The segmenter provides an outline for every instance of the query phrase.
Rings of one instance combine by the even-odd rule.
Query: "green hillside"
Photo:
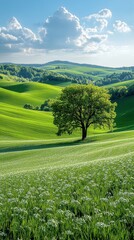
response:
[[[40,67],[42,68],[40,69],[49,70],[55,73],[65,74],[65,75],[74,77],[79,78],[81,77],[86,78],[90,80],[91,79],[92,81],[96,81],[101,79],[107,75],[109,75],[115,73],[121,73],[122,71],[122,69],[113,68],[107,67],[98,66],[86,64],[81,64],[66,62],[59,61],[55,61],[44,65],[44,66]]]
[[[51,112],[24,109],[24,104],[28,103],[36,106],[42,104],[47,98],[55,98],[60,94],[62,87],[47,84],[31,82],[17,82],[9,79],[0,81],[0,179],[0,240],[7,240],[16,239],[53,240],[57,239],[66,240],[80,239],[101,240],[116,240],[133,239],[133,218],[134,210],[133,206],[134,198],[133,190],[134,162],[134,96],[121,97],[118,101],[116,110],[117,114],[116,121],[116,125],[113,132],[91,128],[88,132],[88,136],[85,141],[81,141],[81,131],[76,131],[72,136],[64,135],[60,138],[55,134],[57,130],[53,123],[53,117]]]
[[[119,100],[118,99],[117,112],[116,122],[117,126],[117,130],[129,130],[133,129],[134,131],[134,96],[131,96],[123,98]]]
[[[69,239],[95,239],[114,240],[133,239],[133,193],[134,159],[134,131],[106,134],[91,138],[89,142],[83,144],[75,139],[69,142],[64,139],[57,141],[52,140],[46,141],[2,141],[0,164],[0,211],[1,215],[0,222],[2,240],[19,239],[30,239],[34,236],[34,240],[59,238],[64,240]]]
[[[8,86],[5,86],[0,89],[1,95],[1,102],[0,106],[1,110],[1,130],[0,139],[37,139],[58,138],[55,134],[57,130],[53,123],[53,118],[51,113],[44,112],[33,110],[24,109],[23,107],[25,103],[29,103],[35,106],[39,105],[43,103],[45,99],[57,97],[61,90],[61,88],[55,87],[50,85],[35,83],[25,83],[21,84],[17,84]],[[117,112],[116,125],[115,129],[121,131],[119,130],[123,130],[134,129],[134,110],[133,106],[134,96],[131,96],[118,100]],[[72,136],[77,136],[80,138],[81,134],[80,132],[76,133]],[[94,132],[92,128],[89,131],[89,135]],[[95,130],[95,132],[104,132],[101,130]]]
[[[99,161],[109,161],[110,157],[114,161],[119,157],[123,157],[124,154],[129,155],[132,149],[134,141],[134,131],[123,131],[125,132],[113,133],[109,134],[105,133],[98,135],[92,135],[83,143],[76,138],[76,137],[71,139],[59,138],[59,140],[55,139],[39,140],[29,140],[25,141],[21,140],[5,141],[6,140],[1,141],[1,148],[0,152],[4,154],[0,161],[1,165],[0,174],[8,174],[12,172],[14,174],[20,172],[26,171],[40,170],[40,166],[43,169],[65,168],[80,164],[84,166],[84,165],[88,165],[92,162]],[[7,169],[5,163],[9,164]],[[134,154],[133,150],[132,153]]]
[[[40,139],[38,138],[44,139],[55,135],[56,129],[54,125],[52,124],[53,120],[52,115],[49,113],[39,111],[29,110],[24,109],[23,106],[27,103],[31,104],[34,106],[40,106],[45,100],[49,98],[53,98],[57,97],[61,90],[61,88],[50,85],[30,82],[26,83],[14,83],[9,84],[2,82],[2,85],[0,89],[0,98],[1,118],[0,116],[1,122],[1,130],[0,139],[6,139],[10,138],[19,139]]]
[[[52,115],[49,113],[45,112],[41,112],[32,110],[28,110],[11,105],[7,104],[2,104],[0,105],[1,111],[1,130],[0,139],[28,139],[44,139],[53,137],[56,131],[56,129],[52,123],[53,122]]]
[[[25,82],[21,83],[14,81],[12,77],[5,80],[2,79],[0,82],[0,90],[1,112],[1,134],[0,139],[36,139],[55,138],[56,128],[53,124],[53,118],[51,113],[41,112],[42,111],[27,110],[22,107],[27,103],[35,106],[40,106],[46,99],[51,98],[56,98],[60,93],[62,88],[58,86],[51,85],[42,83],[30,82]],[[134,100],[134,96],[131,96],[119,99],[118,104],[116,111],[117,111],[116,124],[115,130],[118,131],[134,129],[134,109],[133,104]],[[133,83],[133,79],[129,81],[126,81],[109,85],[109,87],[123,86],[124,85],[129,86]],[[85,71],[86,66],[72,66],[71,64],[72,68],[77,67],[81,71]],[[94,132],[92,128],[88,131],[90,133]],[[73,136],[79,135],[80,137],[80,133],[77,133]],[[96,132],[101,132],[100,130],[96,130]],[[103,72],[105,68],[100,70]],[[106,71],[109,71],[108,67]]]
[[[5,80],[10,76],[16,81],[21,82],[27,81],[28,80],[36,82],[43,82],[48,83],[54,85],[61,85],[65,86],[71,83],[71,82],[82,83],[90,82],[91,81],[95,83],[100,86],[105,85],[111,83],[119,82],[133,79],[134,77],[133,71],[133,67],[127,68],[115,68],[105,67],[87,64],[83,64],[73,63],[65,61],[53,61],[55,62],[50,62],[46,64],[40,65],[26,65],[4,64],[0,64],[0,80],[1,78]],[[7,75],[7,78],[4,77]]]
[[[13,105],[20,106],[24,106],[24,104],[29,103],[35,105],[42,104],[45,100],[49,98],[53,98],[57,97],[61,90],[61,88],[59,87],[54,86],[46,84],[36,83],[32,82],[22,83],[12,83],[8,85],[7,82],[2,82],[2,86],[0,83],[1,88],[0,89],[0,97],[2,102],[7,103]]]
[[[134,78],[133,80],[129,80],[121,82],[110,84],[105,86],[106,88],[115,87],[125,86],[128,87],[134,84]]]

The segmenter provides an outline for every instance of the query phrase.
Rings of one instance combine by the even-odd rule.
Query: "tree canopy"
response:
[[[82,141],[87,137],[87,129],[92,125],[100,127],[105,127],[107,126],[110,130],[113,127],[114,119],[116,115],[115,110],[116,103],[112,103],[110,100],[110,96],[106,89],[90,84],[88,85],[72,85],[65,88],[62,91],[60,98],[55,101],[52,105],[53,114],[54,118],[54,123],[58,128],[57,134],[60,135],[64,133],[72,134],[72,133],[76,128],[80,128],[82,131]]]

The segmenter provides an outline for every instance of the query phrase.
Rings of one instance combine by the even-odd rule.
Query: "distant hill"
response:
[[[92,64],[82,63],[78,63],[69,61],[55,60],[53,61],[51,61],[46,63],[38,64],[39,63],[31,64],[23,64],[25,63],[19,64],[10,62],[6,62],[0,63],[0,65],[3,64],[8,64],[12,65],[11,64],[20,66],[33,67],[42,67],[54,65],[66,65],[81,66],[85,67],[98,68],[113,69],[129,71],[128,70],[132,71],[130,70],[134,71],[134,66],[130,66],[126,67],[125,66],[121,67],[116,67],[118,68],[113,67],[109,67],[105,66]]]
[[[58,65],[66,65],[81,66],[86,67],[97,68],[101,68],[99,67],[104,68],[108,68],[108,69],[113,67],[108,67],[96,65],[83,63],[79,63],[67,61],[55,60],[56,61],[51,61],[44,64],[41,66],[45,66]]]
[[[0,64],[0,79],[2,80],[3,79],[3,75],[10,76],[14,77],[14,80],[18,82],[22,82],[29,81],[47,83],[53,85],[58,85],[65,86],[71,83],[86,84],[91,83],[91,82],[96,85],[101,86],[118,83],[134,79],[134,67],[114,68],[107,67],[88,64],[83,64],[66,61],[62,61],[56,60],[58,61],[54,61],[43,64],[4,64]]]

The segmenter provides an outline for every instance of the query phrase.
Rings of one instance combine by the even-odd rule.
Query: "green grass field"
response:
[[[125,81],[112,84],[106,85],[105,88],[116,87],[124,86],[128,87],[134,84],[134,80],[132,79],[133,80],[129,80]]]
[[[1,104],[0,105],[1,110],[0,123],[1,127],[0,138],[0,240],[70,240],[115,240],[134,239],[134,233],[133,229],[134,221],[134,137],[134,96],[123,98],[118,101],[116,123],[114,131],[110,133],[105,130],[89,128],[88,137],[83,143],[80,139],[82,134],[77,130],[71,137],[67,135],[60,137],[56,137],[56,128],[53,124],[53,118],[51,113],[32,110],[27,110],[23,108],[25,103],[29,103],[36,106],[42,103],[48,98],[55,98],[61,92],[61,87],[44,84],[28,82],[29,83],[19,83],[6,81],[2,81],[0,91]]]
[[[31,141],[1,141],[2,147],[1,151],[0,170],[0,212],[1,216],[0,221],[0,233],[1,239],[92,239],[104,239],[115,240],[133,239],[133,217],[134,211],[133,204],[134,196],[133,191],[134,177],[134,131],[107,134],[93,135],[88,138],[85,143],[81,143],[77,138],[72,140],[68,139],[40,141],[35,140]]]

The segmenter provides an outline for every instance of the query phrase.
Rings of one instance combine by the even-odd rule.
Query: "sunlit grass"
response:
[[[37,240],[44,239],[84,239],[92,239],[115,240],[133,239],[133,234],[134,195],[133,191],[134,183],[134,135],[132,130],[129,136],[129,132],[119,133],[113,133],[107,139],[105,134],[99,139],[92,139],[92,142],[87,142],[82,144],[76,140],[70,142],[63,140],[59,142],[52,140],[41,142],[34,141],[22,142],[3,142],[3,151],[1,161],[0,176],[0,235],[2,240],[17,239],[33,239]],[[37,149],[33,149],[36,145]],[[24,149],[19,148],[24,146]]]

